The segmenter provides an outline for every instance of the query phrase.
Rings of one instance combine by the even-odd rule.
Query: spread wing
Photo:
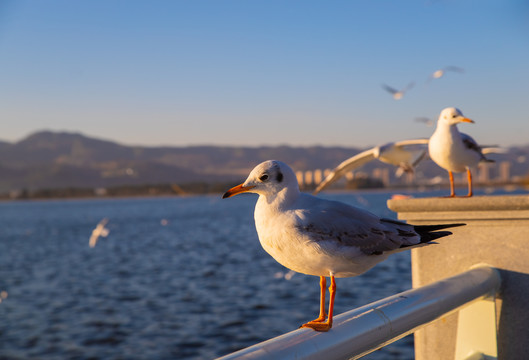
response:
[[[483,154],[488,154],[492,153],[499,154],[506,154],[509,152],[508,149],[503,148],[496,146],[491,146],[485,145],[487,146],[482,146],[481,149]]]
[[[403,90],[400,91],[402,92],[406,92],[412,88],[413,88],[415,84],[414,82],[410,82]]]
[[[108,222],[108,218],[103,218],[98,224],[94,230],[93,230],[89,240],[89,246],[94,248],[97,242],[97,241],[100,236],[106,237],[109,233],[109,231],[105,226]]]
[[[356,155],[346,160],[341,163],[334,169],[331,172],[317,187],[312,194],[316,194],[318,193],[342,177],[348,172],[363,165],[368,162],[374,159],[374,148],[372,148]]]
[[[413,172],[413,168],[418,165],[420,161],[424,158],[428,150],[427,146],[429,139],[413,139],[411,140],[407,140],[399,141],[391,145],[387,152],[381,152],[379,159],[383,162],[394,165],[399,166],[397,172],[397,176],[401,176],[403,172]]]
[[[448,66],[443,69],[446,71],[451,71],[455,72],[464,73],[464,69],[460,67],[454,66]]]
[[[344,161],[335,168],[317,187],[312,194],[317,194],[342,177],[348,172],[363,165],[372,160],[375,159],[375,150],[378,147],[375,147],[358,154]],[[410,157],[411,159],[408,164],[404,164],[400,161],[395,162],[385,161],[386,162],[398,166],[404,167],[403,171],[408,171],[419,163],[423,159],[427,152],[427,148],[412,149],[418,145],[427,145],[430,139],[424,138],[420,139],[410,139],[384,145],[380,149],[387,146],[391,146],[399,149],[405,151],[413,152]]]
[[[423,145],[418,149],[410,151],[414,151],[410,162],[411,168],[412,173],[415,167],[423,160],[428,152],[427,146],[429,142],[429,139],[415,139],[413,140],[407,140],[400,142],[396,143],[396,146],[408,146]],[[401,169],[402,167],[398,168]]]
[[[385,84],[382,84],[383,89],[384,89],[390,93],[393,94],[395,94],[399,92],[398,90],[389,86]]]
[[[418,139],[414,139],[406,140],[395,142],[395,146],[404,147],[402,146],[415,145],[426,145],[429,143],[429,139],[427,138],[422,138]]]

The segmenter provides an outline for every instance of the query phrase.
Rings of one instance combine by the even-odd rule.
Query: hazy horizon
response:
[[[151,148],[156,147],[198,147],[202,146],[221,147],[246,147],[250,148],[259,147],[281,147],[281,146],[306,148],[307,147],[324,147],[328,148],[333,147],[350,148],[365,149],[385,144],[386,143],[370,144],[363,146],[356,146],[353,144],[320,144],[316,143],[312,144],[302,144],[300,145],[284,143],[272,144],[233,144],[211,143],[179,144],[162,144],[154,145],[134,143],[128,143],[107,137],[88,134],[81,131],[69,130],[38,129],[29,133],[13,141],[6,140],[0,137],[0,141],[14,144],[24,140],[33,135],[44,132],[72,134],[77,134],[92,139],[111,142],[124,146],[133,147],[147,147]],[[509,146],[498,146],[499,147],[509,148],[514,147],[522,147],[529,146],[529,139],[526,143],[507,145]],[[496,144],[483,144],[487,146],[497,146]]]

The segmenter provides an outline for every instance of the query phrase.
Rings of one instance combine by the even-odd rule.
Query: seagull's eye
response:
[[[458,116],[455,114],[451,116],[453,117],[451,118],[456,118]]]
[[[263,182],[267,181],[269,177],[268,174],[264,174],[260,176],[259,179],[259,180]]]

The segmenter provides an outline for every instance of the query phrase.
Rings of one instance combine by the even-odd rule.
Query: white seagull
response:
[[[370,161],[377,159],[385,163],[398,166],[397,176],[401,176],[403,172],[413,172],[416,165],[423,159],[427,152],[427,146],[429,139],[414,139],[395,142],[393,142],[378,146],[362,152],[342,162],[318,185],[313,194],[318,193],[342,177],[348,172],[365,164]]]
[[[104,218],[99,222],[94,230],[93,230],[89,240],[89,245],[91,248],[95,247],[97,241],[100,236],[104,237],[108,236],[109,232],[109,229],[104,226],[108,223],[108,218]]]
[[[474,123],[474,121],[463,116],[462,112],[455,108],[452,107],[443,109],[438,120],[436,129],[429,141],[429,154],[431,159],[438,165],[448,171],[449,175],[451,193],[450,198],[455,196],[453,172],[467,172],[468,186],[468,192],[467,197],[473,196],[472,185],[472,176],[470,168],[477,165],[480,161],[489,162],[495,162],[486,158],[483,153],[482,149],[473,138],[468,135],[458,131],[457,124],[463,122]]]
[[[400,90],[395,89],[385,84],[382,84],[382,87],[387,91],[392,94],[392,95],[395,100],[399,100],[403,98],[404,94],[408,91],[414,86],[414,82],[412,82],[408,84],[404,89]]]
[[[464,69],[461,68],[456,66],[448,66],[443,68],[442,68],[435,71],[431,74],[428,80],[430,81],[433,79],[438,79],[442,77],[446,74],[447,71],[457,72],[460,73],[464,73]]]
[[[254,213],[255,224],[261,245],[274,259],[284,266],[297,272],[320,277],[320,312],[318,318],[301,326],[319,331],[328,331],[332,326],[334,301],[336,290],[335,278],[356,276],[362,274],[392,254],[416,246],[420,246],[451,233],[447,231],[434,231],[463,224],[415,226],[393,220],[383,219],[367,211],[340,202],[323,199],[300,192],[296,176],[289,166],[280,161],[270,160],[257,165],[251,172],[245,182],[228,190],[223,198],[246,192],[259,194]],[[330,297],[328,314],[325,310],[326,277],[330,277],[331,284],[329,288]]]

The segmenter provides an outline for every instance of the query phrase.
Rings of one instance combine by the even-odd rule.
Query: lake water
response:
[[[208,359],[220,356],[296,329],[301,324],[316,317],[319,309],[319,278],[299,274],[289,277],[288,270],[277,263],[260,247],[253,221],[253,210],[257,196],[243,195],[224,200],[217,196],[159,198],[10,202],[0,203],[0,291],[6,291],[0,305],[0,359]],[[411,288],[409,253],[405,252],[391,257],[362,276],[337,280],[335,315]],[[392,195],[381,191],[322,195],[368,209],[380,216],[396,218],[386,207],[386,200]],[[409,336],[365,358],[370,359],[413,359],[413,338]],[[103,218],[108,218],[109,236],[100,239],[94,249],[87,245],[93,228]]]

